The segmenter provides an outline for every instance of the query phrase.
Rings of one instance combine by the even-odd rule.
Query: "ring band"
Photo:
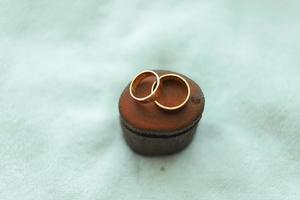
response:
[[[134,77],[130,84],[130,95],[131,95],[133,99],[142,103],[148,103],[152,102],[157,98],[159,93],[160,79],[157,73],[151,70],[146,70],[144,71],[143,71]],[[149,91],[152,92],[148,95],[144,97],[137,97],[135,93],[140,83],[145,79],[151,76],[155,76],[156,80],[155,82],[154,80],[155,85],[153,85],[151,90]]]
[[[162,86],[164,80],[170,80],[168,79],[176,80],[182,82],[185,86],[187,91],[187,95],[184,101],[178,105],[174,106],[169,106],[163,105],[156,100],[155,103],[158,107],[162,108],[162,109],[171,111],[179,109],[183,107],[188,101],[190,97],[190,93],[191,93],[189,84],[188,83],[184,78],[179,75],[175,74],[166,74],[162,76],[161,75],[160,79]],[[156,81],[152,86],[152,91],[153,91],[158,88],[156,87],[155,89],[156,83]]]

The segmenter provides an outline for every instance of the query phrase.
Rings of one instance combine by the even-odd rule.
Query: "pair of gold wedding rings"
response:
[[[180,75],[171,73],[160,76],[154,71],[150,70],[145,70],[140,73],[134,77],[132,81],[131,80],[130,89],[129,87],[131,97],[138,102],[143,103],[148,103],[153,102],[159,107],[165,110],[171,111],[180,109],[181,108],[187,103],[190,97],[191,90],[190,89],[189,83],[181,76]],[[183,85],[186,91],[186,96],[183,101],[176,105],[168,106],[170,105],[165,105],[157,100],[160,95],[162,88],[163,90],[164,81],[166,81],[169,80],[177,81]],[[142,81],[151,76],[155,76],[155,81],[153,82],[152,87],[148,95],[143,97],[141,97],[137,96],[136,92],[139,86],[141,85]]]

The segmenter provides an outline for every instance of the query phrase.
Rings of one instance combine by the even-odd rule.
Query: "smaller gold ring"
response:
[[[171,111],[173,111],[182,108],[188,101],[190,97],[190,93],[191,93],[189,84],[182,76],[175,74],[166,74],[160,77],[161,83],[163,86],[163,81],[167,79],[170,79],[177,80],[183,83],[186,87],[187,91],[187,95],[184,101],[178,105],[174,106],[167,106],[163,105],[157,101],[155,101],[155,104],[159,107],[166,110]],[[155,81],[154,84],[152,86],[152,92],[155,89],[156,83]]]
[[[144,71],[143,71],[134,77],[130,84],[130,89],[129,87],[131,97],[137,101],[143,103],[148,103],[152,102],[157,98],[159,90],[160,83],[160,79],[157,73],[151,70],[146,70]],[[151,76],[155,76],[156,80],[154,83],[158,83],[150,90],[150,94],[144,97],[137,97],[135,93],[136,93],[136,90],[141,82],[148,77],[150,77]]]

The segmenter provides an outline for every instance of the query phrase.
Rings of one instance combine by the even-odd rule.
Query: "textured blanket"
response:
[[[0,0],[0,200],[119,200],[149,199],[178,200],[237,200],[241,199],[274,200],[294,200],[300,197],[300,2],[296,0],[276,1],[264,0],[242,1],[220,0],[187,0],[183,1],[167,0],[140,1],[136,0],[63,0],[59,1],[37,0],[24,1],[18,0]],[[198,131],[191,145],[181,153],[165,157],[143,157],[132,152],[123,140],[118,117],[118,97],[133,76],[144,69],[162,69],[176,71],[190,77],[200,85],[206,97],[206,106]]]

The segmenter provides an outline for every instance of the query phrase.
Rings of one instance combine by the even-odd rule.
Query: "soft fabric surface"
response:
[[[204,199],[220,200],[255,199],[262,200],[285,199],[294,200],[300,198],[300,41],[300,1],[277,1],[265,0],[243,1],[200,1],[196,0],[176,1],[136,1],[67,0],[61,1],[35,0],[28,1],[14,0],[0,0],[0,200],[53,199],[57,200],[158,199],[189,200]],[[124,142],[119,124],[117,103],[120,93],[134,75],[143,69],[163,69],[174,70],[189,76],[201,85],[206,97],[206,106],[202,121],[193,142],[185,151],[172,156],[151,158],[139,156],[131,151]]]

